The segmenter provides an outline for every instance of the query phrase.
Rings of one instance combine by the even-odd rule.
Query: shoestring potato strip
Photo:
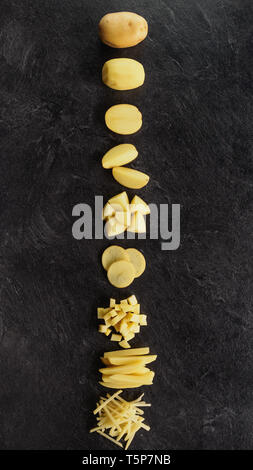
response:
[[[141,429],[150,430],[150,427],[144,423],[143,411],[142,408],[151,406],[151,405],[142,400],[144,394],[140,395],[136,400],[128,402],[121,397],[122,390],[119,390],[112,395],[108,394],[104,397],[101,397],[93,414],[97,416],[97,426],[90,430],[91,433],[96,432],[122,448],[123,446],[120,441],[124,438],[125,443],[125,449],[126,451],[134,438],[136,433]]]

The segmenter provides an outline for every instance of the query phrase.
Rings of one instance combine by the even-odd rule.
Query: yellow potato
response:
[[[143,199],[136,195],[135,195],[131,202],[130,207],[130,209],[131,213],[138,212],[139,212],[144,215],[146,215],[150,214],[150,209]]]
[[[130,210],[126,211],[120,210],[122,211],[116,211],[115,216],[116,221],[120,224],[126,226],[124,227],[128,227],[130,225],[131,221],[131,215]]]
[[[126,230],[127,226],[117,221],[116,217],[110,217],[106,223],[105,227],[106,233],[108,237],[114,237],[122,233]]]
[[[109,268],[107,272],[108,279],[110,283],[114,286],[118,288],[124,288],[130,285],[133,281],[135,277],[135,269],[133,265],[128,261],[115,261],[117,262],[112,263]]]
[[[127,58],[118,58],[107,61],[104,65],[102,71],[102,80],[104,84],[113,89],[118,90],[129,90],[134,89],[140,87],[144,83],[145,75],[144,69],[141,63],[135,60]]]
[[[148,25],[145,19],[139,15],[135,13],[129,12],[116,12],[107,14],[100,20],[99,25],[99,35],[102,42],[109,46],[116,48],[120,48],[131,47],[136,45],[145,39],[147,35],[148,31]]]
[[[105,122],[108,128],[117,134],[126,135],[132,134],[136,132],[141,128],[142,124],[142,115],[138,108],[132,105],[128,104],[119,104],[111,107],[106,111],[105,116]]]
[[[137,233],[146,233],[146,222],[144,216],[139,212],[135,212],[132,216],[131,222],[127,229],[128,232]]]
[[[125,260],[129,261],[128,255],[127,254],[125,249],[119,246],[113,245],[105,249],[102,256],[102,264],[105,270],[108,270],[111,264],[117,261],[121,260]]]
[[[113,176],[116,181],[122,185],[133,189],[139,189],[145,186],[149,181],[149,176],[146,174],[137,170],[125,167],[115,167],[112,171]]]
[[[129,257],[130,262],[131,262],[134,267],[135,271],[135,277],[139,277],[145,271],[146,265],[145,257],[143,255],[140,251],[134,248],[130,248],[126,250],[126,252]]]
[[[113,207],[108,203],[104,206],[103,213],[103,220],[108,219],[106,218],[112,217],[115,213],[115,211]]]
[[[109,169],[117,166],[121,166],[131,162],[132,161],[138,156],[138,152],[134,145],[130,144],[121,144],[112,148],[103,156],[102,160],[102,164],[103,168]]]
[[[124,210],[127,211],[129,207],[129,200],[126,192],[125,191],[119,194],[114,196],[115,197],[110,198],[108,202],[113,206],[115,204],[120,206],[123,207]]]

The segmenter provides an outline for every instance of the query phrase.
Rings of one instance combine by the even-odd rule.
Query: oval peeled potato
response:
[[[131,162],[132,161],[138,156],[138,152],[135,146],[131,144],[121,144],[112,148],[103,156],[102,160],[102,164],[103,168],[108,169],[115,167],[124,165]]]
[[[126,135],[132,134],[136,132],[141,128],[142,124],[142,115],[138,108],[132,105],[126,104],[119,104],[111,107],[106,111],[105,116],[105,122],[108,128],[117,134]]]
[[[129,188],[135,189],[139,189],[145,186],[149,181],[150,177],[146,174],[137,170],[125,167],[115,167],[112,171],[113,176],[116,181],[122,185]]]
[[[124,288],[130,285],[133,281],[136,275],[134,266],[133,266],[131,262],[122,260],[123,261],[117,261],[111,264],[107,272],[108,279],[111,284],[115,287],[120,288]]]
[[[122,11],[124,12],[116,12],[107,14],[100,19],[99,26],[99,34],[101,41],[105,44],[114,48],[122,48],[131,47],[136,45],[145,39],[147,35],[148,31],[148,25],[146,20],[141,16],[135,13]]]
[[[113,264],[116,261],[123,260],[130,261],[125,249],[121,247],[116,245],[112,245],[105,249],[102,256],[102,264],[105,270],[109,270],[108,269],[112,263]]]
[[[116,58],[110,60],[105,63],[102,69],[102,80],[105,85],[115,90],[131,90],[139,87],[143,85],[145,78],[145,74],[144,69],[141,63],[133,59],[127,58]]]
[[[135,277],[137,277],[141,276],[144,271],[145,271],[146,265],[145,257],[143,255],[140,251],[134,248],[130,248],[126,250],[126,252],[129,257],[129,259],[131,263],[134,267],[135,271]]]

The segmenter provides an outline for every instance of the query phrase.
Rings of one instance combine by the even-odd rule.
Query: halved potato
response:
[[[139,277],[145,271],[146,265],[145,257],[143,255],[140,251],[134,248],[130,248],[126,250],[127,255],[128,254],[130,262],[131,262],[134,267],[135,271],[135,277]]]
[[[123,261],[117,261],[111,264],[107,272],[108,279],[110,283],[114,286],[118,288],[123,288],[129,286],[133,281],[135,277],[135,269],[131,262],[121,260]]]
[[[112,263],[113,265],[114,261],[125,260],[129,262],[129,258],[127,252],[122,247],[114,245],[112,245],[105,249],[102,256],[102,264],[105,270],[109,270],[108,269]]]

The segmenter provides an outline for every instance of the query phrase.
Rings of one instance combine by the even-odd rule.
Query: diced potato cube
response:
[[[114,309],[112,309],[110,313],[111,313],[111,318],[113,318],[119,313]]]
[[[121,319],[125,317],[126,314],[123,312],[121,313],[120,313],[115,317],[111,320],[111,325],[113,326],[118,323]]]
[[[111,317],[111,310],[105,314],[103,318],[105,321],[109,320]]]
[[[129,331],[136,333],[139,333],[140,331],[140,325],[139,325],[135,323],[134,323],[129,327]]]
[[[107,331],[107,326],[103,324],[100,324],[98,330],[100,333],[106,333]]]
[[[110,328],[108,328],[105,334],[107,336],[109,336],[112,331]]]
[[[116,304],[116,300],[112,298],[110,298],[110,307],[114,307]]]
[[[121,335],[113,334],[112,335],[110,339],[112,341],[116,341],[118,342],[122,340],[122,336]]]
[[[126,313],[129,312],[133,311],[132,310],[132,308],[128,303],[127,305],[123,304],[121,306],[121,310]]]
[[[138,316],[140,317],[140,321],[139,322],[141,326],[146,326],[147,324],[147,315],[141,314]]]
[[[104,315],[105,315],[104,308],[97,308],[97,318],[99,319],[103,319]]]
[[[114,307],[115,310],[117,311],[121,311],[121,305],[120,304],[116,304]]]
[[[136,314],[139,314],[140,312],[140,304],[137,304],[133,306],[131,311]]]
[[[131,296],[127,299],[129,304],[131,305],[135,305],[137,304],[137,300],[135,295],[133,295]]]
[[[135,334],[133,332],[129,332],[129,333],[126,334],[128,335],[124,335],[124,339],[127,341],[129,341],[135,337]]]
[[[119,344],[122,348],[126,349],[131,348],[131,347],[127,341],[126,340],[122,340],[124,341],[119,342]]]
[[[127,305],[128,303],[127,299],[124,299],[120,301],[120,304],[123,305]]]
[[[138,323],[140,322],[140,318],[138,317],[141,317],[137,314],[132,313],[128,313],[127,316],[127,320],[130,320],[128,321]]]

